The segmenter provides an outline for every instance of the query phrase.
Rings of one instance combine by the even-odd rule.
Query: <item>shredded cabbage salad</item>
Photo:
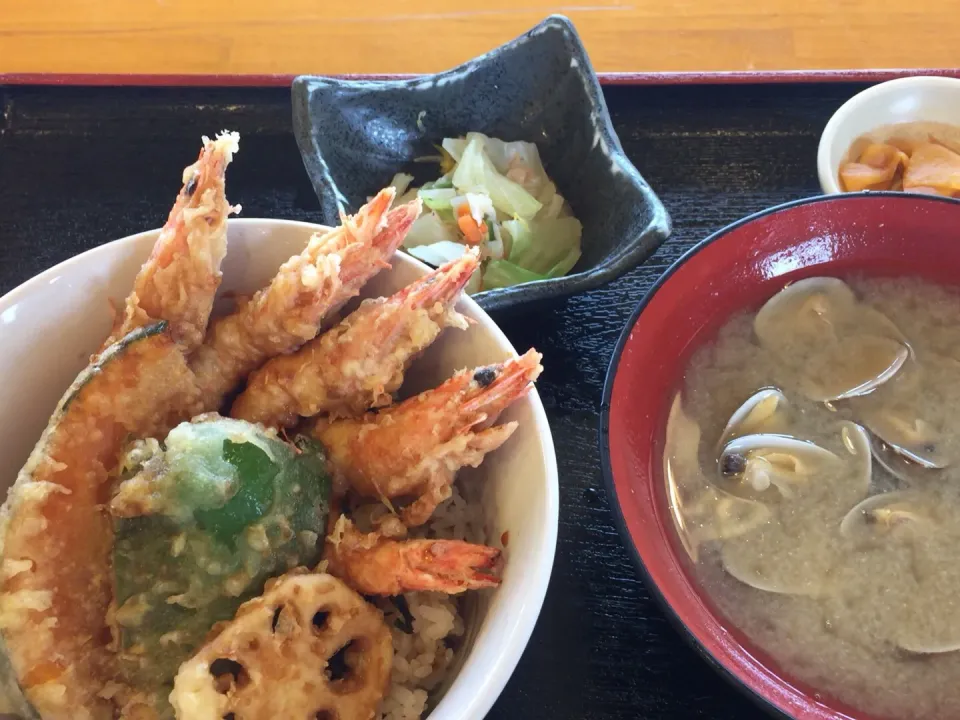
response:
[[[466,287],[468,293],[563,276],[572,270],[580,257],[582,226],[543,168],[536,145],[525,142],[507,142],[478,133],[470,133],[464,138],[447,138],[442,141],[441,177],[418,188],[411,187],[414,177],[404,173],[396,174],[390,184],[396,188],[397,205],[420,197],[425,209],[410,230],[402,246],[408,253],[432,266],[437,267],[464,254],[469,247],[479,246],[482,263]]]

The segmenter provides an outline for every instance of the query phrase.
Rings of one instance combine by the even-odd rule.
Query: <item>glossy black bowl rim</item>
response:
[[[600,83],[584,45],[571,20],[562,14],[552,14],[523,34],[453,68],[436,73],[398,80],[368,80],[307,75],[298,76],[292,81],[294,112],[306,90],[313,86],[344,88],[411,88],[456,76],[471,66],[481,63],[488,58],[532,40],[547,31],[560,32],[568,41],[569,58],[579,63],[596,116],[596,127],[609,149],[609,158],[627,177],[649,208],[650,218],[645,226],[630,233],[625,248],[607,256],[595,267],[570,275],[524,283],[514,286],[481,291],[471,297],[486,311],[492,313],[533,302],[558,299],[598,288],[612,282],[649,258],[670,235],[673,226],[670,217],[659,197],[624,151],[613,124]],[[317,197],[333,192],[341,204],[345,199],[339,192],[337,184],[318,149],[300,147],[300,154]]]
[[[602,475],[605,489],[617,529],[638,573],[651,595],[679,634],[696,653],[726,681],[767,715],[778,720],[794,720],[794,718],[765,697],[745,685],[738,675],[726,667],[708,650],[685,624],[666,599],[650,574],[629,532],[614,482],[610,458],[609,433],[610,409],[614,382],[624,349],[640,315],[656,294],[687,261],[706,247],[741,227],[768,216],[800,206],[841,201],[856,197],[897,198],[921,198],[960,206],[960,200],[947,197],[897,191],[863,191],[865,192],[818,195],[779,204],[749,215],[714,232],[696,244],[668,267],[644,296],[631,314],[616,343],[606,374],[602,396],[598,434]]]

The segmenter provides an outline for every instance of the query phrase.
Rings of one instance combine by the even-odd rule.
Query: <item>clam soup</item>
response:
[[[755,313],[738,314],[721,328],[715,341],[693,355],[667,421],[664,466],[670,512],[700,584],[721,612],[788,675],[875,718],[918,719],[960,718],[960,460],[960,294],[918,279],[813,278],[790,284]]]

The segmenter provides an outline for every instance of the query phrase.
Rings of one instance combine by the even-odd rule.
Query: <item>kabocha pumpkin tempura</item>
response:
[[[394,207],[394,190],[387,188],[337,228],[316,234],[302,252],[283,264],[270,284],[223,318],[210,318],[227,248],[227,217],[236,210],[226,199],[225,171],[238,149],[238,134],[226,132],[204,143],[198,161],[185,170],[175,204],[109,338],[64,396],[2,507],[0,623],[8,706],[24,719],[217,718],[242,710],[244,720],[280,717],[393,717],[379,708],[395,684],[389,674],[398,630],[383,619],[401,605],[457,611],[450,594],[498,585],[501,557],[496,548],[430,536],[431,514],[463,502],[453,484],[456,467],[475,465],[509,438],[516,424],[490,427],[502,410],[526,392],[541,371],[538,353],[461,373],[417,399],[393,405],[409,364],[447,328],[458,333],[470,324],[453,306],[477,265],[476,253],[447,264],[391,297],[367,300],[328,332],[318,335],[321,324],[386,267],[421,211],[420,200]],[[396,438],[396,477],[383,486],[367,456],[357,437],[380,443],[394,442],[389,425],[416,424],[408,442]],[[387,596],[423,589],[443,594],[370,604],[359,593]],[[383,502],[375,522],[363,517],[361,498]],[[219,416],[224,400],[245,386],[228,417]],[[302,418],[310,418],[310,433],[295,432]],[[438,650],[436,673],[450,659]],[[427,689],[407,686],[423,700]],[[300,648],[279,656],[278,647]]]

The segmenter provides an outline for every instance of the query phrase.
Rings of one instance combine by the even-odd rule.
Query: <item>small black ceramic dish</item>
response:
[[[301,76],[293,82],[293,116],[295,133],[309,177],[320,199],[326,224],[337,224],[340,208],[352,212],[402,170],[415,175],[417,183],[438,177],[436,166],[413,162],[416,158],[433,155],[443,138],[462,136],[474,130],[506,141],[521,140],[536,143],[547,172],[583,224],[582,257],[568,276],[480,292],[474,297],[487,312],[538,304],[604,285],[648,258],[670,233],[670,219],[660,200],[627,158],[614,131],[599,83],[576,31],[568,19],[554,15],[520,37],[457,68],[434,75],[395,81],[352,80]]]

